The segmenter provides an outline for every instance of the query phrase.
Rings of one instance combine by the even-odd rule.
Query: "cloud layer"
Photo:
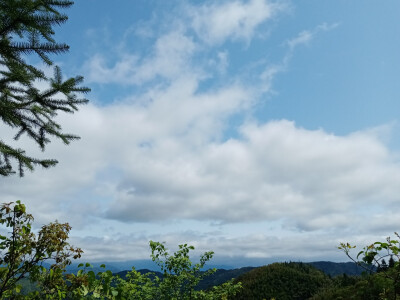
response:
[[[244,62],[240,70],[251,70],[253,74],[229,73],[231,52],[227,43],[236,43],[244,49],[259,37],[257,29],[285,10],[285,5],[261,0],[224,2],[182,7],[176,21],[145,37],[152,40],[143,53],[122,46],[114,48],[115,56],[111,57],[102,52],[94,53],[83,66],[83,71],[91,84],[115,90],[115,99],[99,99],[83,108],[73,116],[60,115],[59,119],[66,131],[79,134],[83,139],[67,147],[54,141],[43,155],[30,141],[22,140],[18,145],[32,150],[32,155],[55,157],[61,162],[55,169],[38,170],[22,179],[6,178],[0,182],[3,201],[23,200],[31,206],[35,216],[42,223],[54,220],[69,221],[80,235],[73,238],[94,259],[106,258],[111,249],[115,259],[144,258],[149,238],[164,240],[170,243],[192,242],[201,249],[213,249],[231,257],[309,257],[308,247],[333,256],[333,248],[342,240],[357,232],[361,240],[371,234],[379,234],[400,225],[397,209],[400,192],[400,167],[397,154],[391,151],[381,138],[390,127],[363,130],[340,136],[322,130],[309,130],[296,125],[295,121],[282,119],[263,122],[254,118],[254,109],[269,94],[272,80],[287,67],[298,45],[311,42],[316,32],[330,30],[336,26],[321,25],[312,30],[303,30],[294,38],[284,38],[283,58],[271,67],[247,68],[252,62]],[[2,127],[1,135],[10,141],[13,133]],[[167,232],[155,233],[153,226],[166,227]],[[118,94],[120,88],[126,94]]]

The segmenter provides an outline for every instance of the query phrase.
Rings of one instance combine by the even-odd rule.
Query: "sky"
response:
[[[13,130],[2,125],[0,129],[2,139],[26,149],[30,156],[59,159],[59,164],[50,170],[37,169],[21,178],[14,176],[0,179],[0,194],[3,202],[22,200],[35,217],[36,228],[53,221],[68,222],[72,226],[71,243],[82,248],[86,261],[124,261],[150,258],[149,240],[164,242],[172,251],[180,244],[187,243],[196,246],[195,255],[212,249],[215,253],[213,262],[233,266],[260,265],[275,261],[347,261],[345,255],[336,248],[342,241],[362,246],[389,236],[400,227],[400,88],[400,25],[398,21],[399,1],[345,1],[235,0],[231,1],[84,0],[64,12],[70,17],[67,23],[56,29],[56,40],[70,45],[70,52],[52,57],[67,76],[83,75],[92,92],[86,96],[91,101],[74,114],[59,114],[57,118],[65,131],[79,135],[81,139],[67,146],[54,139],[43,153],[28,137],[12,142]]]

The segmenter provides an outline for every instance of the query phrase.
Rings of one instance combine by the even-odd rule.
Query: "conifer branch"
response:
[[[0,120],[12,129],[16,130],[14,141],[26,135],[35,141],[41,150],[45,150],[45,146],[51,142],[51,137],[61,140],[65,144],[80,138],[75,135],[62,132],[61,125],[53,120],[59,112],[65,112],[72,113],[78,110],[78,106],[89,102],[84,98],[79,98],[77,94],[85,94],[89,92],[89,88],[80,86],[83,80],[81,75],[63,80],[61,69],[55,65],[53,78],[46,76],[43,71],[25,62],[24,56],[36,53],[45,65],[53,65],[49,54],[59,54],[68,51],[69,46],[63,43],[57,43],[53,37],[54,33],[53,26],[62,24],[69,18],[65,15],[60,13],[58,9],[69,8],[74,1],[60,0],[8,0],[0,2],[0,63],[2,67],[0,73]],[[56,165],[57,161],[53,159],[39,159],[28,156],[25,150],[12,147],[0,139],[0,176],[8,176],[17,172],[22,177],[25,169],[32,170],[38,165],[46,168]],[[49,88],[42,91],[36,88],[34,83],[39,80],[48,82]]]

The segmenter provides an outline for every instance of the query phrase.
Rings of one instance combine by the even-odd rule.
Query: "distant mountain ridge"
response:
[[[307,264],[309,264],[320,270],[326,274],[331,276],[333,277],[339,275],[345,274],[351,276],[355,276],[360,275],[365,271],[362,267],[358,265],[353,262],[344,262],[338,263],[327,261],[319,261],[315,262],[311,262]]]
[[[130,271],[133,267],[137,270],[149,270],[153,272],[158,272],[162,270],[151,260],[145,259],[147,260],[120,261],[114,262],[95,262],[91,264],[95,270],[104,271],[104,269],[99,267],[104,264],[106,267],[105,269],[116,273],[124,271]],[[236,268],[231,266],[222,264],[208,264],[210,265],[205,265],[204,270],[213,269],[211,268],[231,270]],[[77,263],[73,263],[66,268],[68,273],[75,273],[79,270],[78,265],[83,262],[79,262]],[[51,264],[45,263],[44,265],[47,267]]]
[[[113,262],[99,262],[91,263],[94,269],[103,270],[100,265],[104,264],[106,267],[106,269],[116,273],[124,271],[130,271],[134,266],[136,270],[149,270],[153,272],[161,271],[159,267],[151,260],[144,260],[123,261]],[[314,262],[307,262],[307,264],[310,264],[331,276],[334,276],[342,274],[353,275],[360,275],[364,269],[352,262],[342,262],[320,261],[316,261]],[[257,268],[252,266],[240,267],[234,267],[229,265],[221,264],[211,264],[205,266],[204,270],[215,268],[218,270],[223,270],[227,271],[232,270],[237,270],[245,268]],[[67,267],[67,272],[72,273],[76,273],[78,269],[78,263],[74,263]],[[257,267],[263,266],[269,264],[258,265]],[[45,264],[46,267],[51,265],[49,264]]]

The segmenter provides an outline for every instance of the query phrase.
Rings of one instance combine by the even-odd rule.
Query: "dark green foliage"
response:
[[[331,283],[329,277],[322,272],[307,264],[291,262],[289,263],[276,263],[255,269],[238,277],[234,282],[241,282],[243,289],[236,295],[229,299],[268,299],[275,298],[280,300],[291,299],[307,299],[317,292],[322,287]]]
[[[381,262],[377,268],[377,272],[380,273],[378,272],[383,272],[387,271],[388,267],[387,263],[386,263],[385,259],[384,260],[383,258]]]
[[[80,76],[63,80],[60,67],[55,66],[53,78],[47,77],[43,71],[27,62],[27,55],[36,54],[44,64],[48,66],[53,65],[49,55],[62,53],[68,51],[68,45],[56,42],[53,37],[54,33],[53,26],[62,24],[69,18],[57,10],[70,7],[74,2],[63,0],[0,0],[0,118],[2,122],[15,130],[14,140],[18,140],[22,135],[26,135],[33,139],[42,151],[50,141],[49,137],[59,138],[66,144],[80,137],[71,134],[63,133],[60,125],[54,120],[58,112],[72,113],[78,109],[78,105],[84,104],[89,100],[77,98],[77,94],[89,92],[88,88],[79,86],[84,78]],[[39,165],[45,168],[56,165],[57,161],[53,159],[39,159],[31,157],[22,149],[15,148],[0,139],[0,176],[6,176],[16,173],[16,168],[22,177],[25,169],[33,170],[35,165]],[[45,82],[49,88],[42,90],[36,88],[39,81]]]
[[[395,265],[395,261],[393,257],[393,255],[391,255],[389,261],[388,267],[391,268],[393,268]]]
[[[244,268],[232,269],[233,270],[218,269],[212,274],[204,278],[200,281],[198,285],[195,289],[198,290],[205,290],[211,288],[211,287],[220,285],[226,282],[236,278],[241,275],[246,273],[256,268],[254,267],[242,267]]]
[[[382,273],[370,274],[365,273],[361,276],[350,277],[345,275],[334,278],[331,285],[324,288],[317,292],[311,299],[316,300],[337,300],[341,299],[358,300],[390,299],[396,299],[391,288],[391,283]]]
[[[136,271],[144,275],[148,274],[147,275],[153,280],[155,277],[156,276],[160,278],[161,278],[163,274],[161,272],[153,271],[152,271],[148,269],[140,269]],[[124,270],[126,271],[122,271],[114,273],[114,275],[119,277],[123,279],[126,279],[129,272],[131,272],[132,271]]]

